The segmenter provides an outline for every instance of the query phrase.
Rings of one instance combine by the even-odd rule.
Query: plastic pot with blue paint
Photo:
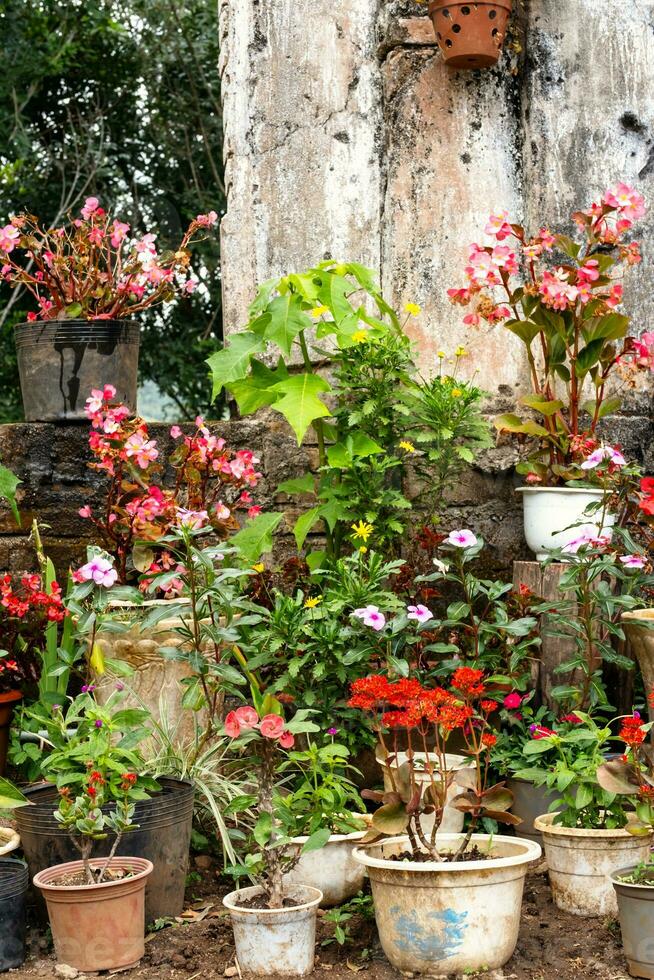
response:
[[[454,974],[501,968],[512,957],[518,938],[524,882],[527,871],[541,856],[541,847],[534,841],[512,837],[475,834],[469,843],[485,856],[477,860],[425,861],[404,860],[400,856],[411,850],[408,836],[394,837],[355,849],[353,857],[366,867],[371,881],[377,926],[382,946],[390,963],[399,971],[426,974]],[[439,849],[456,852],[462,840],[461,834],[439,834]]]

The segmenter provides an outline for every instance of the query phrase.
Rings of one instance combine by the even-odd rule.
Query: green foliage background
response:
[[[215,0],[3,0],[0,9],[0,223],[12,214],[26,209],[52,224],[93,194],[112,211],[115,205],[136,230],[156,230],[161,247],[177,243],[187,222],[199,212],[224,211],[221,113],[218,68],[218,26]],[[211,392],[204,361],[222,335],[218,233],[197,248],[193,264],[202,288],[165,311],[153,310],[143,317],[141,380],[152,380],[176,405],[181,419],[209,410]],[[29,296],[0,285],[0,422],[22,417],[14,349],[13,328],[31,308]]]

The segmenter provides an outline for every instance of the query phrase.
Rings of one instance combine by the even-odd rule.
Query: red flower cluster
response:
[[[649,516],[654,516],[654,478],[648,477],[641,480],[640,488],[641,490],[642,496],[639,502],[639,507],[643,512]]]
[[[642,721],[638,715],[633,715],[635,716],[624,719],[619,734],[619,738],[623,741],[630,747],[634,747],[641,744],[645,740],[646,736]]]
[[[466,667],[461,667],[456,670],[451,681],[451,685],[467,697],[476,697],[482,695],[485,690],[483,682],[483,670]]]
[[[57,582],[52,582],[50,594],[43,592],[41,578],[37,575],[25,575],[20,580],[22,588],[20,592],[15,591],[10,575],[5,575],[0,581],[0,605],[6,609],[9,616],[16,617],[22,619],[32,610],[41,610],[49,621],[61,622],[66,615],[61,596],[61,589]]]
[[[23,683],[32,683],[38,679],[40,666],[37,652],[44,644],[44,629],[49,622],[60,622],[68,615],[63,603],[60,586],[53,581],[50,594],[43,589],[41,578],[37,575],[24,575],[20,580],[20,584],[15,585],[9,575],[0,576],[0,646],[8,654],[0,659],[0,691],[18,690]]]

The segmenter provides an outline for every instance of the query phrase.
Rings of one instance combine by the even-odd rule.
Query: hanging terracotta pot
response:
[[[512,0],[429,0],[429,11],[444,60],[448,66],[461,69],[473,69],[489,67],[497,63],[501,52],[512,7]]]

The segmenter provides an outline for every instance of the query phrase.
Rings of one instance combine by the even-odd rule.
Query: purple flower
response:
[[[52,712],[57,711],[61,709],[61,705],[57,704],[54,704],[52,707]]]
[[[594,469],[602,463],[608,461],[618,467],[626,465],[626,461],[622,453],[610,446],[603,446],[594,451],[581,465],[581,469],[587,470]]]
[[[117,572],[113,566],[113,561],[97,556],[80,568],[74,575],[77,581],[88,581],[92,580],[96,585],[107,587],[111,587],[116,581],[117,577]]]
[[[124,684],[118,681],[115,685],[115,689],[118,691],[123,691],[124,689]]]
[[[327,730],[327,734],[334,736],[338,733],[338,729],[334,727],[332,727]]]
[[[96,728],[101,728],[103,724],[103,722],[99,719],[97,719],[94,724]]]
[[[432,612],[424,604],[419,604],[417,605],[411,605],[407,606],[407,618],[410,620],[414,620],[421,624],[423,624],[433,618]]]
[[[451,531],[445,542],[446,543],[459,548],[469,548],[474,546],[477,544],[478,540],[472,531],[465,529]]]
[[[386,619],[383,613],[380,612],[377,606],[373,605],[368,606],[354,610],[353,615],[363,621],[364,625],[371,627],[376,631],[382,630],[386,623]]]
[[[95,689],[95,685],[83,685],[81,688],[81,693],[92,693]]]

